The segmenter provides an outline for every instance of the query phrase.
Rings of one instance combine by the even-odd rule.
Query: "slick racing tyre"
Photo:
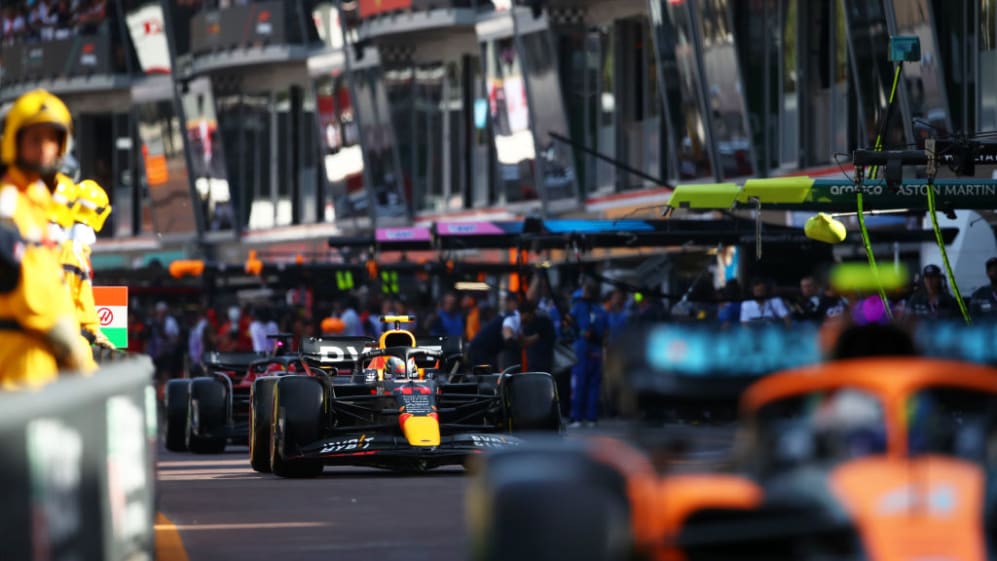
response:
[[[190,380],[180,379],[167,381],[165,392],[165,408],[166,412],[164,437],[166,450],[176,452],[182,452],[187,451],[186,432],[187,434],[188,410],[190,399]]]
[[[320,380],[305,376],[285,376],[276,382],[273,392],[273,421],[271,425],[270,459],[272,472],[278,476],[294,478],[315,477],[322,473],[324,466],[320,460],[294,458],[303,447],[320,439],[325,396],[325,389]]]
[[[552,376],[546,373],[531,372],[505,375],[500,385],[503,392],[506,406],[507,428],[511,431],[542,431],[559,432],[561,428],[560,408],[556,385]]]
[[[227,422],[228,394],[226,386],[212,378],[197,378],[190,381],[190,398],[189,419],[187,434],[187,444],[190,451],[196,454],[216,454],[224,451],[227,439],[225,434]]]
[[[270,448],[271,426],[273,419],[273,393],[278,377],[263,377],[255,380],[251,390],[251,396],[249,426],[249,441],[251,466],[256,472],[267,473],[271,472],[270,457]]]
[[[472,559],[476,561],[499,561],[528,558],[533,561],[622,561],[630,558],[634,549],[625,477],[613,468],[595,461],[581,451],[561,449],[559,443],[545,442],[543,446],[518,450],[510,449],[498,451],[486,457],[481,472],[469,485],[466,508]]]

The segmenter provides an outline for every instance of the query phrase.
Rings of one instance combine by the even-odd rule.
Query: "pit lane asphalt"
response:
[[[315,560],[360,561],[456,561],[468,558],[464,522],[464,492],[469,477],[462,468],[447,468],[411,475],[372,469],[328,466],[321,478],[292,481],[253,472],[248,463],[248,448],[230,446],[224,454],[213,455],[174,453],[160,449],[158,467],[159,512],[164,516],[157,525],[157,541],[164,542],[167,535],[178,535],[183,546],[162,550],[158,561],[308,561]],[[733,433],[731,428],[678,426],[668,430],[690,441],[692,448],[676,467],[683,470],[709,468],[721,460],[729,450]],[[595,429],[570,430],[570,435],[602,433],[619,434],[612,424]]]

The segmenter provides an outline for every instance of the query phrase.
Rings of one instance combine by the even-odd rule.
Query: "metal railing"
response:
[[[111,74],[118,69],[113,57],[112,41],[109,33],[102,32],[89,35],[78,35],[67,38],[36,42],[17,43],[3,46],[2,50],[4,85],[50,79],[66,79]]]
[[[154,549],[156,422],[155,394],[151,384],[153,365],[148,357],[116,353],[92,376],[66,376],[36,391],[0,393],[0,479],[5,487],[0,500],[0,523],[4,529],[0,547],[0,559],[87,559],[96,560],[153,559]]]

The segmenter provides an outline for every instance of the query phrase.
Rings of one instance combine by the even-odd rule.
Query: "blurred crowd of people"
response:
[[[4,45],[69,38],[74,35],[95,33],[106,17],[109,8],[107,0],[23,0],[18,2],[5,0],[0,17],[0,44]]]
[[[764,278],[755,278],[750,285],[750,292],[745,294],[738,280],[729,281],[724,288],[714,293],[710,287],[690,291],[696,296],[674,307],[671,312],[671,319],[707,321],[715,321],[724,326],[759,323],[778,322],[790,325],[796,322],[821,322],[849,311],[857,323],[883,322],[887,316],[880,295],[856,292],[840,294],[828,283],[821,285],[815,277],[807,275],[800,280],[797,292],[787,291],[777,294],[772,283]],[[909,287],[888,292],[890,314],[895,319],[925,320],[958,320],[963,316],[942,268],[935,264],[928,264],[915,276]],[[963,295],[970,316],[976,319],[997,318],[997,256],[987,260],[984,267],[989,283]]]
[[[804,276],[796,289],[777,291],[773,283],[761,278],[752,281],[746,294],[737,281],[731,281],[721,290],[694,285],[684,299],[672,302],[600,282],[595,278],[563,289],[532,281],[524,292],[495,293],[447,291],[427,304],[410,302],[402,295],[384,295],[355,291],[313,308],[310,295],[296,299],[292,290],[283,301],[218,307],[172,308],[163,301],[146,310],[132,307],[129,350],[152,355],[161,380],[196,371],[205,352],[271,351],[275,340],[267,336],[285,332],[294,336],[293,344],[305,337],[367,336],[377,338],[388,326],[381,320],[388,316],[408,316],[401,326],[418,334],[464,338],[468,364],[491,364],[498,370],[540,371],[554,373],[561,383],[565,418],[576,425],[592,425],[598,420],[604,391],[602,378],[605,349],[632,324],[660,322],[711,322],[723,328],[739,324],[820,322],[847,314],[856,324],[882,322],[886,317],[878,294],[840,294],[813,276]],[[961,313],[939,266],[932,264],[921,270],[908,290],[889,294],[893,318],[959,319]],[[972,292],[966,301],[973,317],[997,316],[997,256],[984,264],[991,283]]]

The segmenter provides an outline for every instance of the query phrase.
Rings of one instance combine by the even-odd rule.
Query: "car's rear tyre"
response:
[[[186,438],[188,418],[188,410],[190,399],[190,380],[181,379],[167,381],[165,392],[165,420],[164,443],[167,450],[175,452],[182,452],[187,451],[187,443]]]
[[[555,381],[551,375],[546,373],[530,372],[503,376],[501,386],[505,403],[507,427],[509,431],[544,431],[557,432],[561,430],[561,420],[559,400]]]
[[[219,381],[212,378],[198,378],[191,381],[190,386],[190,397],[189,418],[187,434],[187,445],[189,450],[196,454],[217,454],[224,451],[227,439],[225,435],[227,422],[228,392],[227,387]]]
[[[273,420],[271,424],[270,460],[272,473],[282,477],[295,478],[315,477],[322,473],[324,466],[321,460],[295,458],[303,446],[316,442],[320,438],[325,397],[325,388],[319,380],[305,376],[286,376],[278,380],[273,391]]]
[[[251,390],[249,426],[249,443],[251,468],[258,472],[265,473],[271,473],[270,454],[270,447],[271,427],[273,420],[273,392],[278,377],[265,377],[254,380]]]
[[[576,561],[622,561],[631,557],[634,549],[625,477],[610,467],[595,461],[583,453],[548,449],[531,451],[502,450],[485,458],[481,473],[471,481],[467,494],[468,531],[472,550],[471,558],[477,561],[500,561],[508,559],[529,559],[535,561],[553,561],[565,559]]]

